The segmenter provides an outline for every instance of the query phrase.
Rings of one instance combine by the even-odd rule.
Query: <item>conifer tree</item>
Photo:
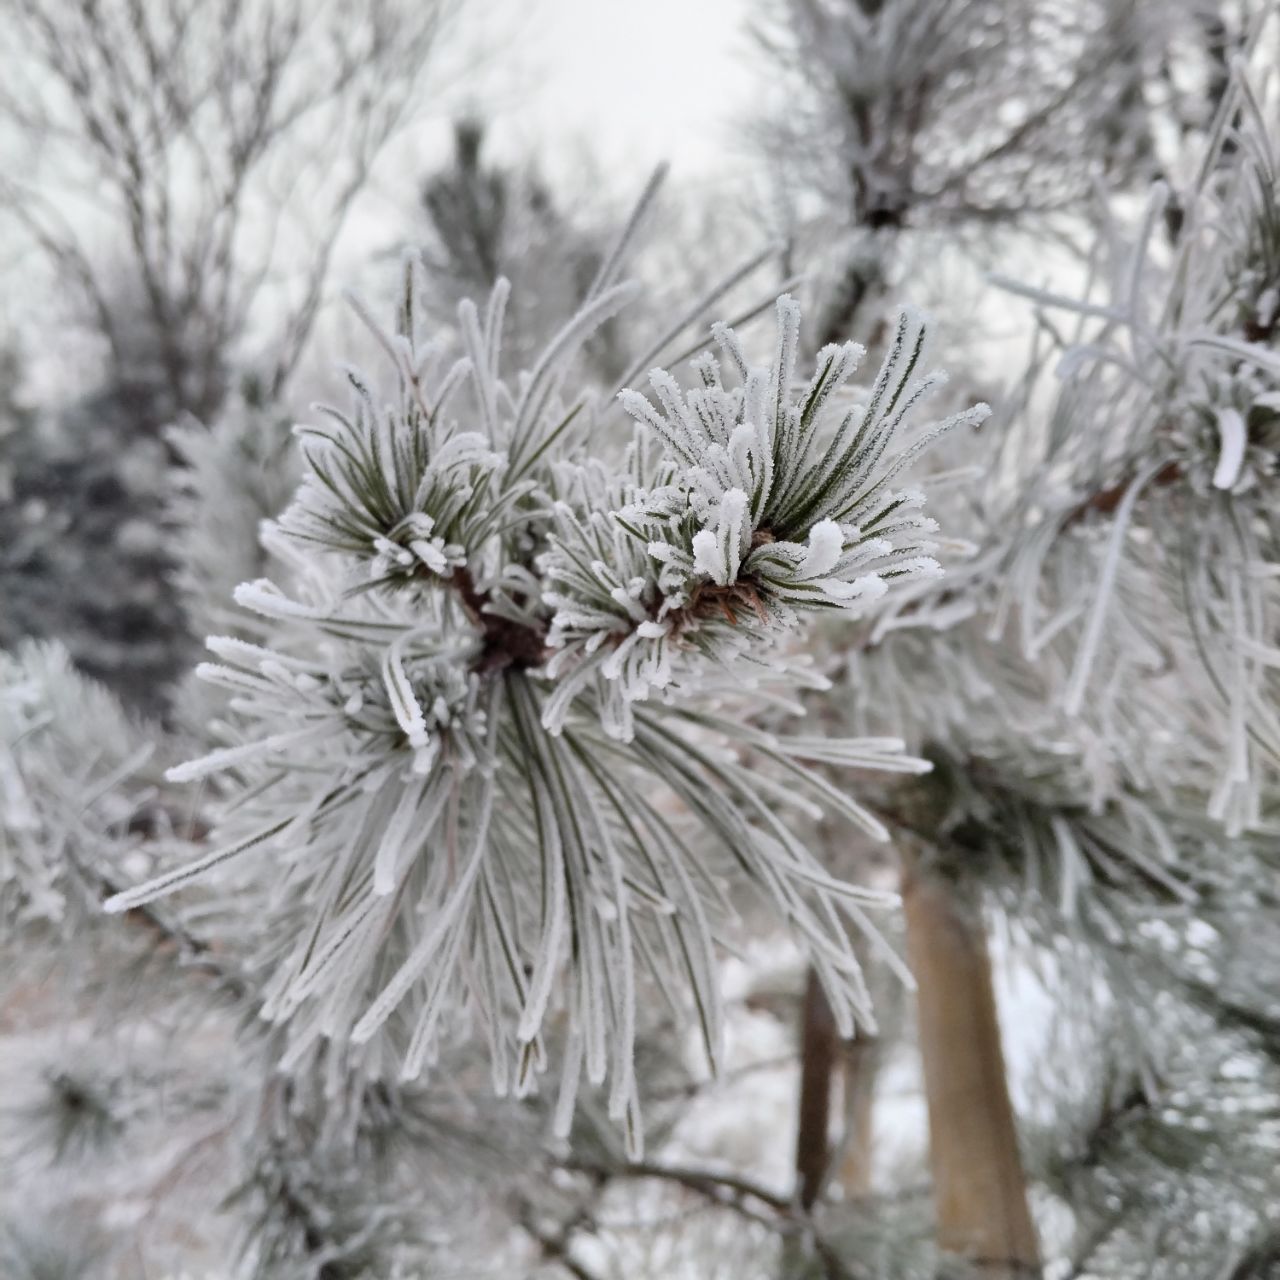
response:
[[[1187,28],[1213,73],[1195,86],[1213,112],[1171,132],[1131,77],[1099,73],[1140,127],[1112,129],[1104,168],[1146,200],[1079,203],[1095,240],[1082,290],[1049,291],[1007,272],[999,287],[1034,307],[1032,366],[988,408],[969,393],[987,369],[945,388],[922,314],[854,309],[879,359],[841,333],[822,342],[788,293],[707,330],[702,317],[771,257],[767,250],[668,318],[617,367],[589,345],[643,290],[623,279],[655,200],[655,180],[610,249],[588,248],[581,300],[551,325],[544,295],[518,306],[498,256],[481,262],[482,292],[441,314],[440,258],[467,272],[459,237],[500,245],[516,183],[479,165],[479,135],[461,131],[455,171],[431,185],[438,244],[409,258],[396,299],[352,302],[375,358],[293,428],[270,387],[244,379],[210,430],[189,419],[165,437],[184,469],[168,501],[180,596],[211,651],[161,727],[135,719],[52,644],[24,642],[0,657],[0,1028],[18,1084],[0,1122],[0,1259],[8,1277],[213,1273],[269,1280],[476,1274],[720,1274],[913,1280],[944,1276],[1265,1277],[1277,1256],[1277,654],[1276,466],[1280,439],[1280,180],[1274,95],[1258,30],[1222,75],[1229,35],[1201,13]],[[728,954],[759,935],[789,938],[808,974],[795,1187],[688,1152],[686,1047],[713,1073],[733,1074]],[[893,1054],[884,973],[915,985],[932,1170],[834,1181],[841,1162],[830,1083],[838,1061]],[[1026,1105],[996,1016],[999,967],[1035,971],[1057,1014]],[[908,17],[947,8],[857,2],[851,24],[910,68],[923,54]],[[1097,130],[1017,156],[1054,192],[1100,151],[1098,104],[1070,98]],[[938,140],[960,125],[928,94],[911,181],[955,161]],[[1112,68],[1151,74],[1136,11],[1120,5]],[[991,54],[984,27],[965,47],[993,74],[1034,46]],[[845,1129],[883,1129],[863,1092],[850,1088]],[[933,185],[910,187],[894,236],[916,225]]]

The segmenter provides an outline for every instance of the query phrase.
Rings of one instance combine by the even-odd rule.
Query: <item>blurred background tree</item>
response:
[[[83,668],[118,689],[133,706],[157,715],[193,650],[170,580],[174,567],[161,493],[170,456],[163,429],[187,416],[211,425],[242,381],[252,382],[251,398],[276,403],[304,351],[325,297],[334,245],[381,152],[420,102],[426,66],[449,6],[375,0],[361,5],[192,0],[58,4],[5,0],[0,27],[0,125],[18,145],[0,185],[0,215],[36,263],[30,278],[57,300],[60,321],[86,330],[101,358],[66,379],[72,394],[28,425],[10,453],[13,484],[27,501],[4,509],[6,607],[0,641],[11,646],[22,636],[61,636]]]

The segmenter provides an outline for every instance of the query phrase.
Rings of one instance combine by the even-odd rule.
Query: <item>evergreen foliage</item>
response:
[[[719,1059],[723,1020],[713,952],[730,907],[714,857],[723,858],[812,946],[842,1027],[871,1016],[843,921],[870,930],[863,907],[881,896],[834,882],[760,792],[807,814],[825,806],[882,839],[885,829],[816,766],[919,771],[894,738],[830,739],[753,727],[749,702],[718,707],[711,696],[735,686],[770,700],[819,679],[789,652],[807,611],[864,610],[898,585],[938,571],[920,494],[895,492],[889,483],[942,429],[984,415],[985,407],[901,437],[907,417],[937,380],[921,373],[924,323],[909,315],[863,404],[843,389],[859,353],[852,345],[826,350],[809,382],[794,387],[799,311],[784,297],[773,363],[752,367],[732,330],[714,331],[732,366],[728,387],[716,360],[697,363],[703,388],[682,394],[665,371],[650,376],[666,415],[632,392],[621,399],[640,424],[613,467],[588,447],[608,423],[583,392],[566,390],[572,359],[589,333],[633,292],[614,283],[616,256],[584,307],[512,385],[499,374],[504,283],[497,286],[483,317],[467,302],[458,311],[465,353],[451,362],[418,328],[416,272],[408,271],[396,332],[374,328],[392,369],[390,391],[352,372],[352,408],[322,410],[331,425],[300,427],[307,473],[268,541],[291,571],[286,588],[264,579],[238,588],[237,601],[274,625],[265,646],[219,636],[200,675],[229,692],[228,744],[170,771],[172,781],[222,777],[222,821],[205,856],[111,900],[110,910],[128,910],[217,870],[248,877],[242,891],[264,893],[264,1017],[289,1025],[285,1067],[306,1063],[324,1041],[397,1062],[411,1079],[437,1058],[439,1039],[469,1010],[486,1030],[496,1090],[526,1094],[546,1065],[548,1008],[566,1013],[557,1127],[567,1133],[580,1072],[594,1085],[610,1079],[610,1111],[641,1149],[633,1053],[638,983],[650,976],[691,989],[708,1058]],[[276,849],[284,875],[238,870]]]
[[[619,322],[649,290],[627,280],[659,179],[612,242],[531,167],[482,163],[484,127],[456,124],[451,162],[423,182],[397,296],[351,303],[376,364],[342,370],[342,395],[294,420],[283,393],[314,320],[333,241],[324,237],[261,375],[231,339],[266,279],[243,271],[237,218],[167,206],[179,154],[211,136],[202,182],[254,131],[240,91],[259,89],[267,132],[246,157],[242,187],[306,108],[304,66],[336,69],[322,102],[355,166],[332,209],[333,232],[407,101],[439,14],[430,5],[398,36],[393,0],[323,13],[334,47],[310,48],[293,0],[186,0],[161,15],[131,1],[59,12],[5,0],[61,79],[28,113],[6,92],[0,110],[28,129],[79,103],[113,190],[151,192],[130,217],[144,303],[78,281],[103,307],[112,356],[98,389],[73,404],[27,406],[17,357],[0,360],[0,1085],[0,1270],[6,1278],[166,1275],[331,1280],[453,1274],[1005,1279],[1026,1272],[1104,1280],[1265,1280],[1278,1265],[1280,685],[1280,162],[1270,28],[1243,6],[1018,0],[784,0],[762,26],[790,98],[761,139],[809,275],[706,324],[776,253],[770,246],[707,289],[664,280],[645,341]],[[969,340],[958,386],[936,371],[934,322],[885,304],[922,242],[969,250],[978,231],[1001,262],[1001,313],[1033,337],[1025,369]],[[1084,246],[1070,287],[1044,289],[1023,252],[1061,233]],[[923,1084],[933,1161],[894,1130]],[[181,88],[179,70],[222,15],[207,81]],[[129,178],[134,129],[157,133],[152,166]],[[206,634],[210,658],[176,688],[190,634]],[[184,275],[203,224],[219,271]],[[133,81],[148,88],[94,124],[100,98]],[[172,68],[144,66],[159,37],[176,42]],[[800,1046],[770,1056],[793,1014]],[[4,179],[0,201],[42,227]]]

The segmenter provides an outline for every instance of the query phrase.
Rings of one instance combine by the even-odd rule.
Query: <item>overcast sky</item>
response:
[[[477,0],[465,14],[460,43],[477,62],[476,96],[496,114],[496,142],[502,150],[532,148],[553,168],[589,154],[611,182],[646,172],[661,159],[671,160],[676,178],[696,181],[728,172],[735,161],[729,126],[748,110],[759,88],[759,60],[753,56],[747,26],[752,0],[537,0],[523,4],[508,0]],[[467,84],[455,88],[465,100]]]

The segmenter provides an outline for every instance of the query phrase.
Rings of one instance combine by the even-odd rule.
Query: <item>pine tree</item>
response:
[[[653,209],[654,182],[612,248],[592,254],[580,307],[550,327],[544,295],[519,306],[496,258],[481,263],[483,295],[442,316],[431,254],[412,256],[391,305],[354,303],[377,365],[344,371],[346,402],[314,407],[295,430],[268,386],[227,396],[212,430],[189,420],[163,438],[182,465],[164,509],[183,607],[212,650],[161,726],[136,719],[50,643],[20,643],[0,659],[0,1028],[17,1085],[0,1121],[0,1266],[14,1276],[132,1277],[141,1268],[289,1280],[475,1273],[780,1275],[917,1280],[940,1276],[1265,1277],[1277,1254],[1276,1119],[1277,545],[1273,497],[1280,422],[1280,188],[1273,89],[1225,56],[1228,34],[1200,15],[1188,26],[1213,119],[1148,111],[1150,82],[1110,77],[1130,115],[1108,137],[1107,174],[1150,194],[1135,221],[1130,191],[1086,205],[1096,241],[1081,294],[1000,281],[1035,307],[1032,363],[988,411],[971,392],[988,370],[944,388],[920,313],[856,310],[882,360],[848,340],[815,341],[789,294],[705,330],[703,314],[773,257],[768,250],[658,324],[625,387],[588,346],[642,291],[621,278]],[[728,953],[783,936],[807,974],[795,1186],[689,1152],[687,1123],[706,1099],[685,1058],[733,1080]],[[516,183],[479,165],[479,137],[462,131],[455,173],[435,184],[437,223],[497,244]],[[896,1070],[913,1053],[923,1066],[931,1168],[884,1169],[874,1061]],[[1028,1091],[997,1020],[996,978],[1033,970],[1057,1014]],[[857,3],[850,12],[907,66],[922,50],[897,31],[910,5]],[[1098,151],[1091,131],[1027,161],[1053,190]],[[1119,6],[1115,65],[1153,74],[1133,10]],[[890,990],[915,978],[915,1014],[899,1029]],[[443,234],[434,249],[466,275],[466,256]],[[915,187],[896,227],[903,234],[924,211]],[[743,1132],[764,1126],[752,1095]]]

